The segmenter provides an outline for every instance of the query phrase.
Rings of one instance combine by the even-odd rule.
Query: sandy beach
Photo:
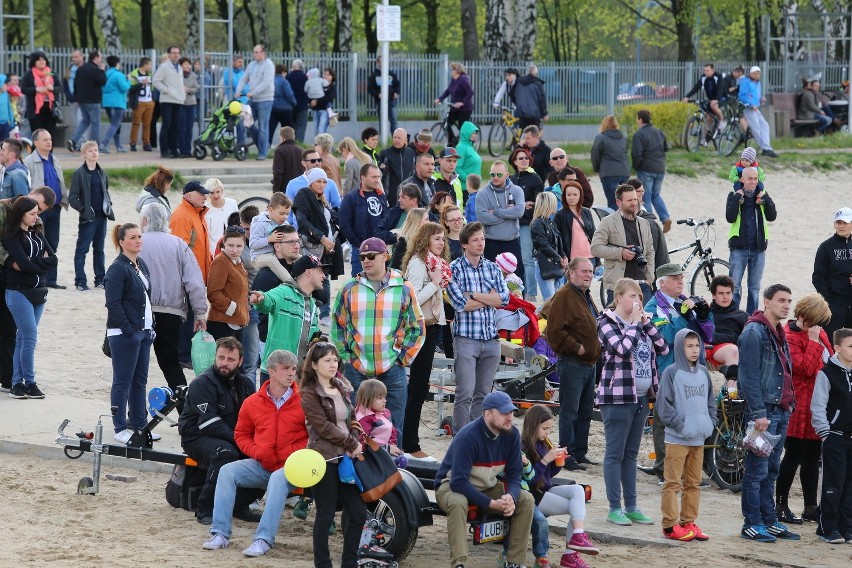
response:
[[[168,473],[138,470],[135,464],[116,459],[106,464],[102,473],[122,473],[138,477],[136,484],[102,480],[98,496],[76,496],[77,479],[91,473],[91,454],[73,462],[61,457],[61,451],[54,443],[57,427],[64,417],[74,421],[68,431],[92,430],[99,414],[109,414],[110,362],[100,351],[106,316],[102,289],[79,292],[73,289],[73,252],[77,233],[76,211],[62,214],[59,280],[68,290],[51,290],[40,326],[36,357],[37,381],[47,397],[43,400],[15,400],[0,396],[0,484],[7,490],[0,506],[0,516],[14,535],[0,551],[0,565],[67,566],[196,566],[215,563],[220,566],[313,566],[310,540],[312,515],[307,522],[295,519],[287,509],[273,552],[261,559],[245,559],[239,552],[251,543],[254,527],[237,520],[230,549],[212,552],[200,549],[207,533],[189,512],[170,508],[163,496]],[[816,538],[813,523],[801,526],[802,541],[762,545],[739,539],[741,519],[739,495],[714,488],[703,490],[699,523],[713,538],[707,543],[675,544],[662,540],[659,525],[620,528],[605,522],[606,504],[601,466],[594,466],[574,478],[594,486],[594,497],[588,505],[587,530],[601,540],[614,537],[621,542],[601,543],[602,555],[585,559],[593,566],[627,566],[635,562],[650,566],[849,566],[852,546],[824,544]],[[816,246],[832,233],[833,214],[839,207],[851,205],[847,173],[819,174],[773,170],[771,163],[763,165],[767,172],[766,188],[777,204],[778,220],[772,224],[763,285],[780,282],[792,287],[794,299],[814,290],[810,282]],[[662,194],[674,219],[714,217],[716,221],[715,255],[727,259],[727,224],[724,220],[724,203],[731,184],[712,175],[695,178],[668,176]],[[448,565],[444,518],[436,517],[434,526],[422,528],[415,549],[401,566],[422,568]],[[659,488],[653,479],[639,473],[639,503],[649,515],[659,520]],[[117,222],[139,222],[134,206],[139,191],[112,191]],[[436,436],[428,424],[421,428],[424,450],[440,458],[446,450],[450,439]],[[471,547],[470,567],[494,567],[499,546]],[[693,240],[692,230],[677,224],[667,236],[670,249]],[[601,424],[593,423],[590,458],[602,460],[604,443]],[[176,429],[162,426],[159,449],[180,451]],[[166,384],[152,356],[148,388]],[[551,561],[558,563],[563,538],[551,533]],[[791,499],[792,510],[801,512],[801,492],[796,481]],[[240,201],[250,193],[227,187],[226,194]],[[605,202],[598,180],[592,180],[597,203]],[[338,560],[341,536],[330,537]],[[427,402],[423,417],[434,416],[435,405]],[[107,243],[107,266],[116,255],[111,244]],[[551,527],[565,527],[565,518],[554,518]],[[106,417],[105,434],[112,438],[111,422]],[[91,254],[86,261],[91,286]],[[179,191],[169,195],[174,204],[180,198]],[[671,258],[682,263],[685,252]]]

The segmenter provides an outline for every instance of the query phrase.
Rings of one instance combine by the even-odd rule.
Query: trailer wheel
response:
[[[441,420],[440,426],[444,431],[447,436],[454,436],[452,421],[452,417],[446,417]]]
[[[415,545],[418,535],[418,527],[411,525],[407,516],[405,507],[401,499],[395,492],[393,490],[373,504],[367,506],[371,508],[371,514],[380,521],[385,532],[385,541],[383,547],[395,557],[396,561],[401,561],[408,555]]]
[[[89,491],[94,485],[94,482],[92,478],[88,477],[84,477],[79,480],[78,484],[77,493],[79,495],[94,494]]]

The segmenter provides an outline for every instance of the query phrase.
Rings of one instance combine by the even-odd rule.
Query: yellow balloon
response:
[[[230,102],[228,107],[229,111],[232,115],[237,115],[241,112],[242,108],[242,104],[238,101],[235,100]]]
[[[317,484],[324,476],[326,469],[326,462],[321,454],[315,450],[309,449],[301,449],[291,454],[287,459],[284,466],[285,475],[289,483],[301,488],[308,488]]]

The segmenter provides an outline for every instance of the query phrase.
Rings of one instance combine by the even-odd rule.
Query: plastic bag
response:
[[[767,457],[771,454],[774,447],[781,439],[781,435],[770,434],[765,431],[758,431],[755,427],[754,421],[748,421],[746,432],[743,442],[743,446],[759,457]]]
[[[193,337],[191,343],[191,356],[193,371],[197,376],[213,365],[215,361],[216,343],[212,335],[204,331],[199,331]]]

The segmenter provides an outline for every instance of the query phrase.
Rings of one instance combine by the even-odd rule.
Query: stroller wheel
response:
[[[205,146],[196,142],[193,146],[193,150],[192,155],[198,160],[202,160],[206,158],[207,154],[207,150]]]
[[[248,147],[244,144],[239,144],[234,150],[234,155],[238,161],[245,161],[248,156]]]
[[[220,148],[215,144],[212,149],[212,153],[211,154],[214,161],[219,161],[223,160],[226,156],[226,152]]]

